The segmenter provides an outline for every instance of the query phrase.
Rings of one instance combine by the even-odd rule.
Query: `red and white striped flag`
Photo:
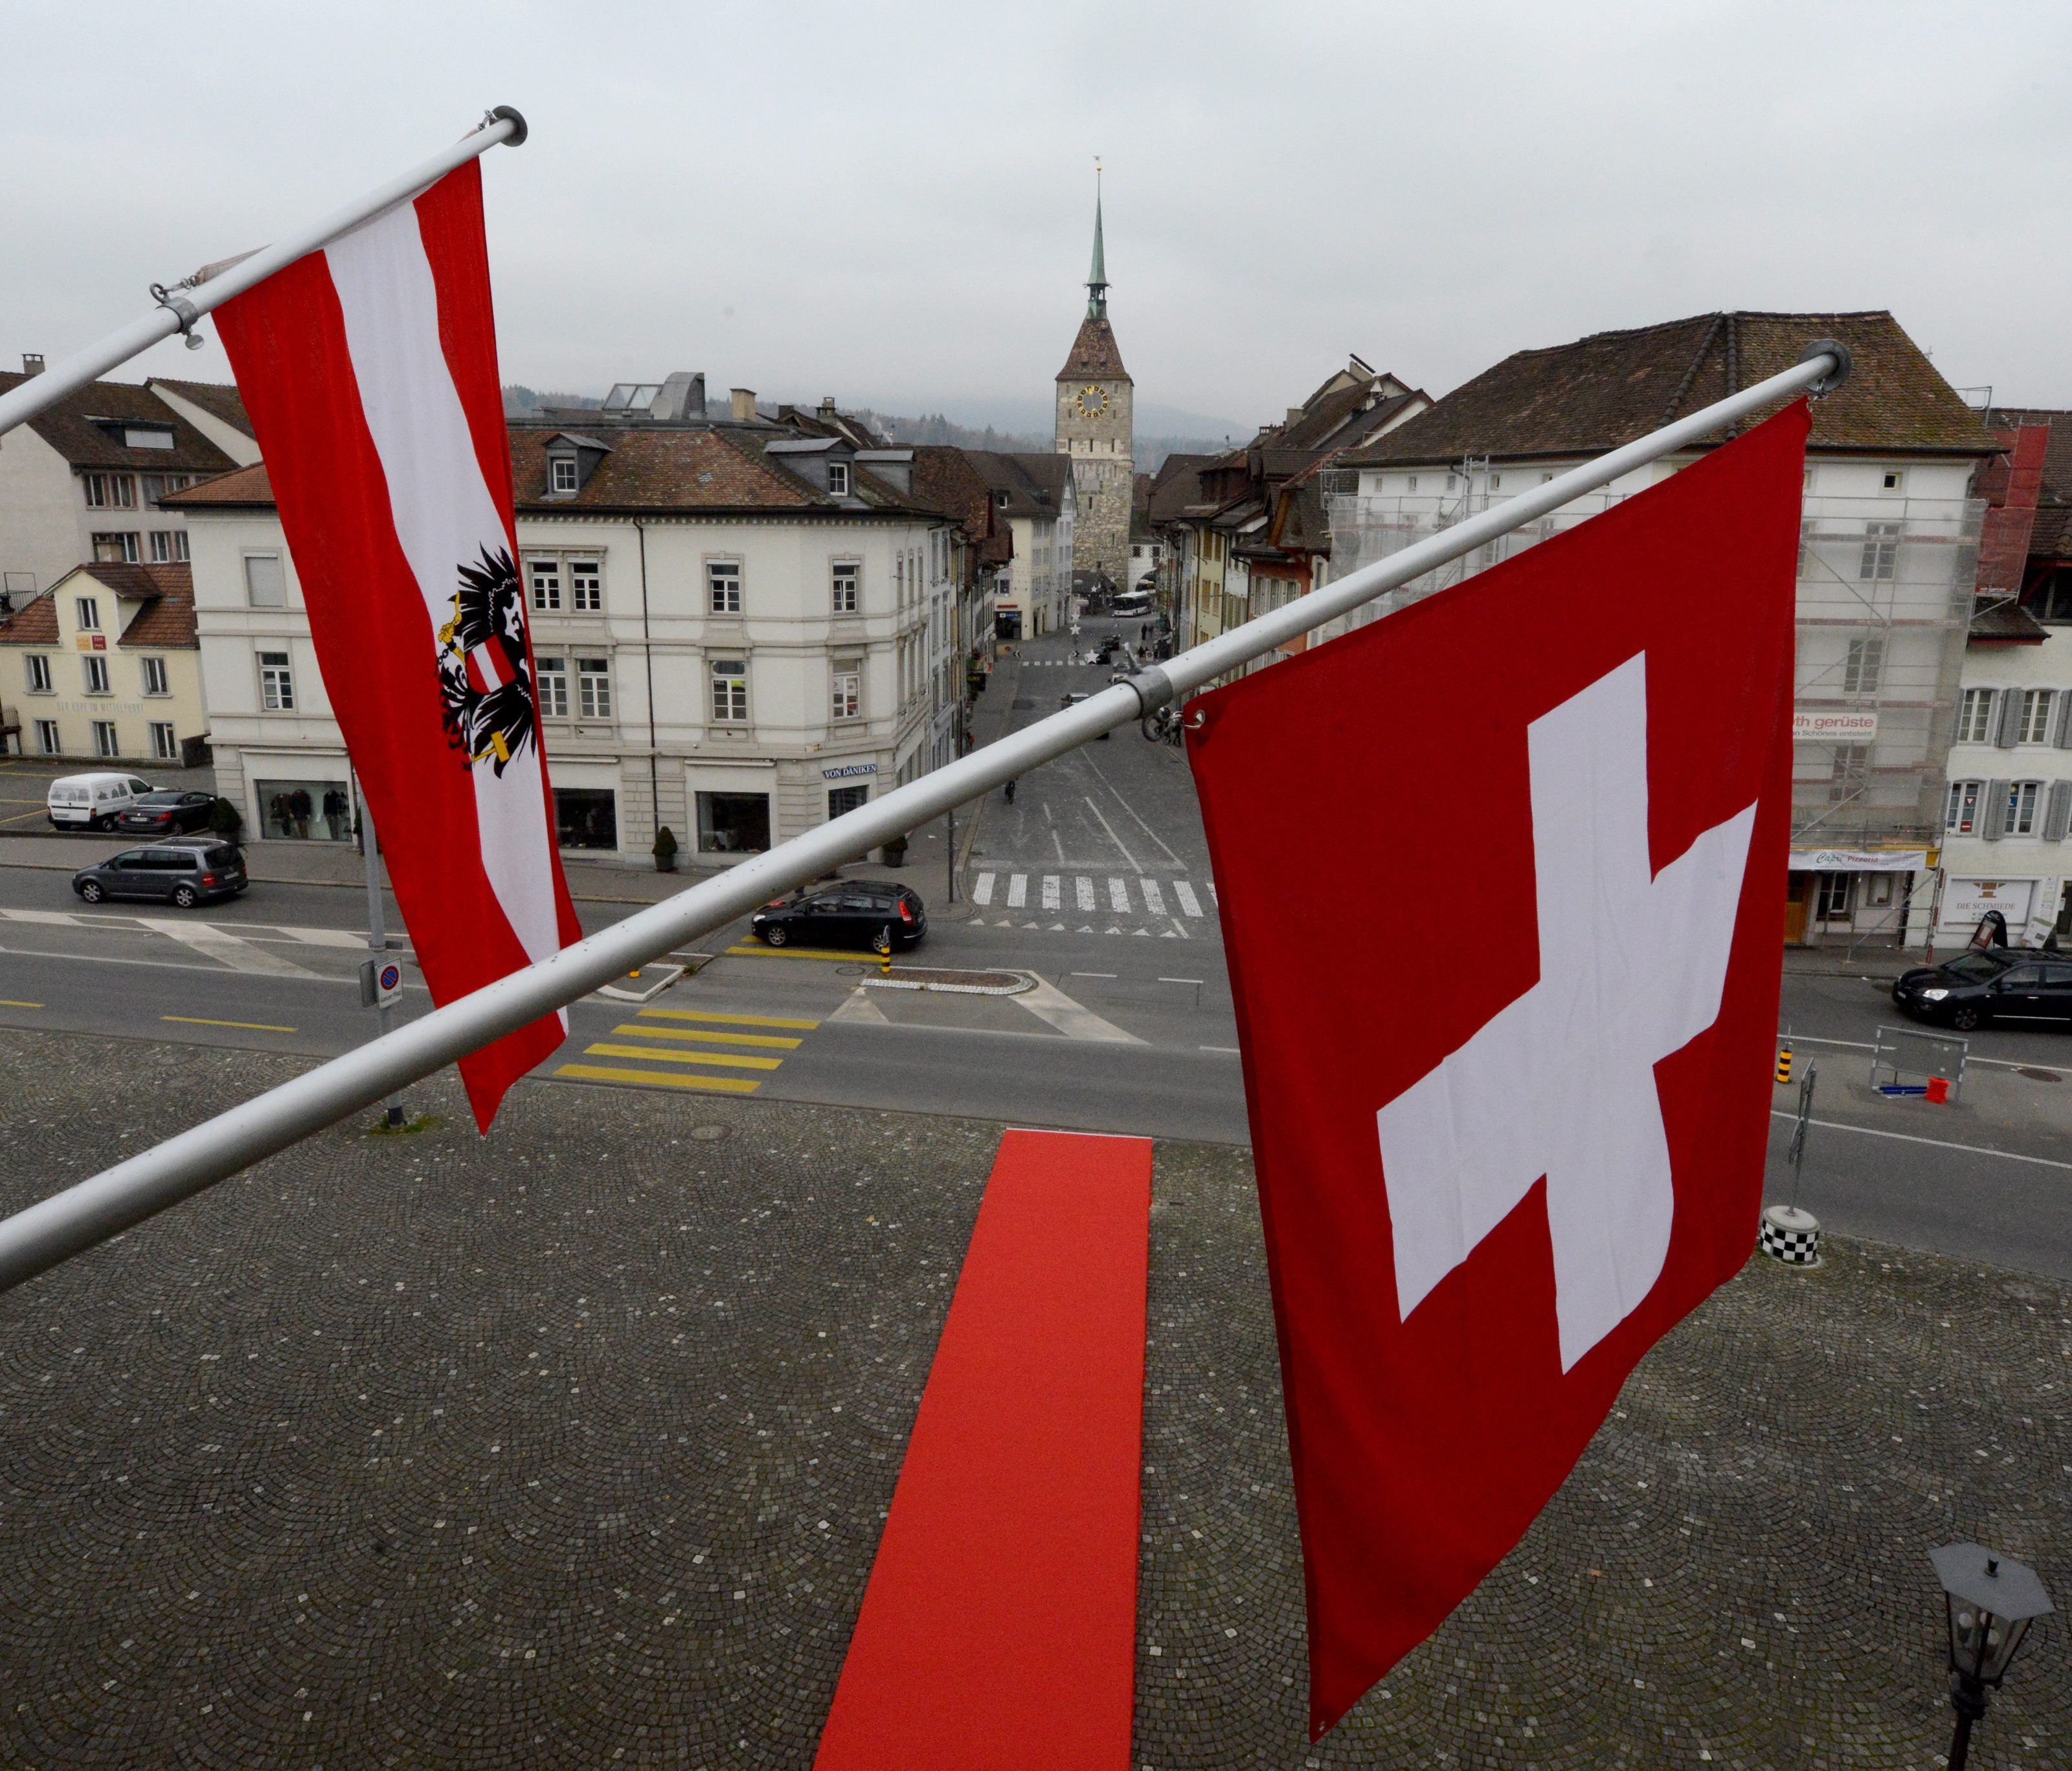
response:
[[[478,162],[471,162],[216,310],[219,327],[261,450],[302,594],[327,691],[372,808],[401,910],[435,1002],[445,1003],[549,955],[580,935],[559,862],[515,536],[508,450],[502,413]],[[460,1068],[479,1126],[486,1129],[508,1086],[561,1044],[566,1022],[553,1014],[462,1060]]]

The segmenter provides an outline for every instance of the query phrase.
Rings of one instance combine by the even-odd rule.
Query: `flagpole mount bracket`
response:
[[[183,295],[160,284],[150,285],[150,292],[156,303],[172,313],[187,348],[191,350],[201,348],[205,341],[195,329],[201,317],[199,310]]]
[[[1806,391],[1812,398],[1820,398],[1836,389],[1848,380],[1852,370],[1852,357],[1847,347],[1837,339],[1825,337],[1810,343],[1800,354],[1798,361],[1805,363],[1823,355],[1832,356],[1836,367],[1820,379],[1809,384]]]
[[[1138,696],[1140,717],[1145,717],[1171,701],[1178,692],[1169,674],[1160,666],[1151,665],[1124,678],[1122,682]]]

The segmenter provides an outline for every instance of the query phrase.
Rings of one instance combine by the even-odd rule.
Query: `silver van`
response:
[[[155,791],[151,783],[134,776],[117,772],[97,772],[64,777],[52,783],[47,793],[47,812],[51,824],[60,829],[101,830],[113,828],[117,816],[141,796]]]

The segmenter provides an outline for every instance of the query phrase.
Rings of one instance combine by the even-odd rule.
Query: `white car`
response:
[[[134,776],[114,772],[98,772],[64,777],[52,783],[47,794],[47,812],[52,824],[60,829],[100,830],[113,828],[117,816],[139,798],[155,791],[151,783]]]

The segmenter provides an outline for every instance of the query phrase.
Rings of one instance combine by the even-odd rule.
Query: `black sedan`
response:
[[[208,793],[166,790],[140,795],[115,817],[115,828],[125,832],[163,836],[207,829],[216,797]]]
[[[1996,947],[1966,951],[1942,967],[1910,969],[1893,984],[1894,1004],[1908,1016],[1967,1031],[1989,1022],[2064,1025],[2072,1022],[2072,956]]]
[[[765,905],[751,917],[751,931],[774,948],[788,945],[866,947],[882,955],[917,944],[927,933],[925,906],[918,894],[905,886],[876,881],[854,881],[819,887]]]

